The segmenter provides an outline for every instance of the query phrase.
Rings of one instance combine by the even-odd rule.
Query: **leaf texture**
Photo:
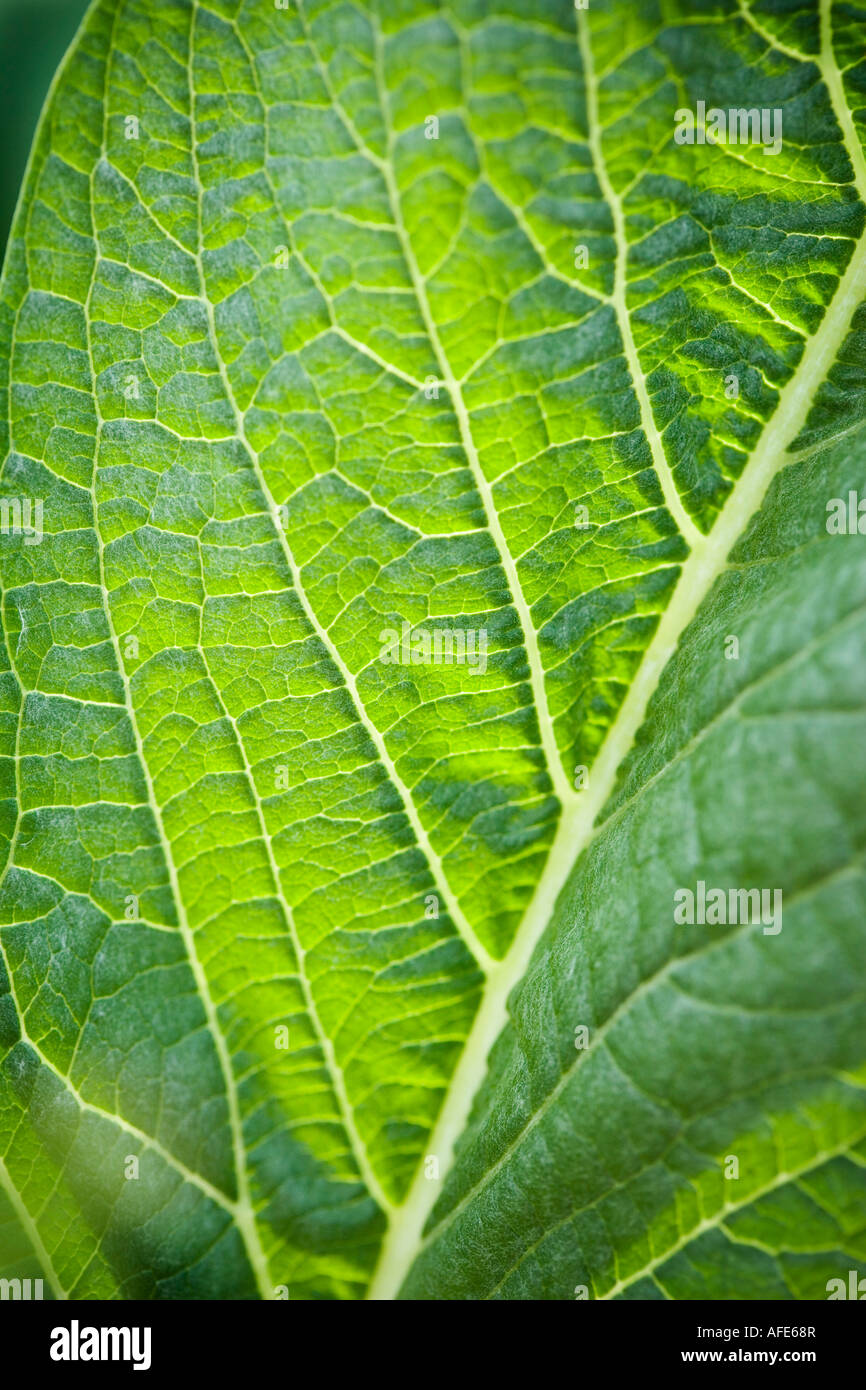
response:
[[[36,140],[0,287],[0,340],[6,402],[0,500],[41,502],[45,535],[2,534],[0,991],[0,1273],[41,1271],[56,1296],[79,1298],[573,1298],[812,1297],[866,1258],[863,889],[864,541],[828,533],[826,503],[861,486],[864,418],[866,10],[825,0],[667,0],[636,7],[619,0],[456,0],[96,0],[57,78]],[[700,879],[783,891],[784,929],[674,926],[673,892]],[[782,146],[677,144],[674,112],[701,103],[782,112]],[[484,663],[383,663],[384,633],[486,633]]]

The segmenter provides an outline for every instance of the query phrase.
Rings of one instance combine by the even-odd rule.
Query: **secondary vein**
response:
[[[854,314],[866,295],[866,232],[860,238],[817,332],[808,342],[797,368],[780,395],[778,406],[710,532],[684,563],[680,579],[592,768],[589,788],[562,818],[547,864],[508,955],[488,980],[483,998],[428,1147],[438,1154],[442,1173],[450,1167],[456,1142],[466,1125],[472,1101],[486,1074],[488,1052],[508,1022],[508,997],[523,976],[559,895],[577,861],[598,832],[597,820],[613,789],[618,768],[632,744],[664,668],[675,653],[682,633],[716,580],[727,567],[729,553],[761,503],[773,478],[792,458],[785,453],[801,431],[812,406],[815,382],[824,380],[847,335]],[[367,1297],[374,1299],[394,1299],[418,1250],[436,1189],[419,1173],[387,1238]]]
[[[585,79],[588,144],[603,196],[612,216],[616,252],[612,301],[634,390],[639,404],[642,428],[650,446],[654,464],[663,492],[666,504],[681,534],[692,549],[702,546],[705,539],[685,509],[665,454],[662,438],[657,426],[635,344],[627,302],[627,267],[629,246],[622,203],[612,184],[604,155],[598,109],[598,92],[586,10],[576,12],[578,40]]]
[[[484,508],[488,527],[497,549],[520,622],[542,745],[551,781],[562,805],[574,800],[575,791],[567,777],[557,745],[545,689],[545,676],[536,632],[515,563],[501,524],[491,488],[480,462],[461,385],[454,374],[432,313],[426,288],[402,214],[401,200],[394,173],[394,136],[383,69],[383,42],[378,20],[373,16],[376,78],[388,140],[387,157],[379,163],[387,190],[394,224],[428,337],[437,361],[442,379],[452,401],[465,454]]]

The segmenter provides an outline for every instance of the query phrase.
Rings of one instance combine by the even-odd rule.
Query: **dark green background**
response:
[[[0,88],[4,96],[0,110],[0,146],[3,150],[2,171],[0,175],[0,247],[5,248],[24,170],[41,109],[53,76],[87,8],[87,0],[0,0]]]

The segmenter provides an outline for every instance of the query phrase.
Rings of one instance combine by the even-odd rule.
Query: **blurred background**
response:
[[[0,0],[0,88],[5,98],[0,106],[0,145],[4,153],[0,174],[0,247],[4,252],[28,155],[44,100],[55,72],[79,25],[88,5],[88,0]]]

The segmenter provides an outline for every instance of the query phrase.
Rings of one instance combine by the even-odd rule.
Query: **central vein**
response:
[[[569,874],[596,833],[598,818],[613,789],[618,768],[633,742],[663,670],[675,652],[681,635],[726,565],[730,553],[752,515],[757,511],[774,476],[792,459],[785,454],[801,430],[812,406],[815,382],[825,379],[846,337],[853,316],[866,295],[866,259],[862,235],[819,328],[806,347],[797,370],[779,396],[778,407],[707,538],[701,537],[682,569],[680,579],[592,769],[589,788],[564,813],[542,877],[508,955],[489,976],[484,996],[428,1146],[438,1156],[442,1173],[447,1172],[457,1140],[466,1126],[472,1101],[486,1074],[488,1053],[508,1021],[507,999],[525,971]],[[392,1220],[368,1298],[394,1299],[423,1241],[423,1232],[440,1185],[427,1181],[419,1171],[405,1203]],[[842,119],[844,100],[830,45],[829,19],[824,19],[822,65],[825,74],[836,73],[835,83],[827,83],[862,197],[866,200],[866,171],[851,123]],[[633,379],[648,413],[645,428],[652,444],[652,413],[628,326],[624,270],[618,272],[626,350],[631,342]],[[593,86],[592,56],[586,27],[580,29],[588,89]],[[461,1199],[460,1210],[487,1181],[487,1175]],[[673,481],[665,463],[659,477],[673,489]],[[590,125],[597,126],[598,112],[593,98]],[[526,1124],[527,1131],[536,1121],[537,1111]],[[578,24],[585,26],[585,15],[578,13]],[[656,431],[654,450],[662,445]],[[620,255],[624,254],[620,221]]]

